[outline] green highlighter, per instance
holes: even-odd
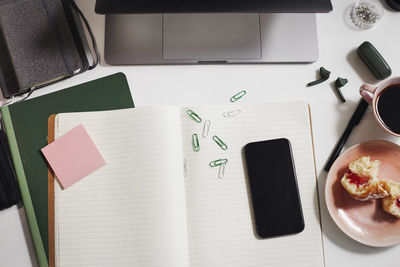
[[[383,80],[390,76],[392,73],[390,66],[388,64],[378,51],[370,42],[366,41],[365,41],[358,47],[357,52],[360,57],[365,64],[375,77],[379,80]]]

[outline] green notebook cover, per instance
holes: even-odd
[[[48,184],[47,165],[40,149],[47,145],[48,117],[52,114],[68,112],[93,111],[129,108],[135,107],[125,75],[120,73],[109,76],[75,86],[43,96],[0,108],[8,141],[10,145],[12,157],[17,176],[26,213],[33,241],[40,266],[48,266],[49,249],[48,244]]]

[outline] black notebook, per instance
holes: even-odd
[[[87,56],[89,47],[82,30],[82,25],[71,0],[0,0],[0,86],[4,97],[8,98],[49,84],[85,71],[89,68],[89,60]]]

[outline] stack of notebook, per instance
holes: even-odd
[[[112,75],[102,78],[26,101],[7,106],[0,109],[8,141],[10,145],[12,159],[15,169],[30,229],[40,266],[44,267],[48,265],[48,210],[47,206],[48,200],[47,190],[48,180],[48,170],[46,162],[40,151],[47,143],[48,119],[51,114],[65,112],[108,110],[133,107],[133,101],[126,78],[122,73]]]
[[[240,115],[226,119],[223,114],[233,106],[216,106],[190,107],[205,120],[211,120],[210,135],[218,134],[228,146],[227,150],[219,149],[211,138],[202,137],[203,124],[191,120],[186,113],[187,108],[169,107],[152,107],[131,109],[133,103],[125,77],[120,74],[110,76],[41,97],[2,108],[1,111],[26,211],[40,266],[257,266],[323,266],[324,262],[316,183],[309,105],[301,102],[271,103],[264,105],[237,105]],[[286,138],[291,140],[305,224],[304,232],[277,238],[260,239],[255,235],[242,156],[242,148],[246,143],[277,138]],[[48,169],[40,149],[80,124],[84,126],[105,159],[106,165],[65,190],[55,181],[53,173]],[[229,159],[223,179],[218,176],[218,170],[209,166],[210,161],[221,158]],[[192,133],[198,133],[201,147],[197,153],[192,146]],[[105,111],[78,113],[99,110]]]

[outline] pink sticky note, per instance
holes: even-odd
[[[43,148],[41,150],[53,170],[59,181],[64,189],[70,186],[90,174],[104,165],[105,165],[105,161],[93,141],[88,134],[83,125],[79,125],[60,137],[50,144]]]

